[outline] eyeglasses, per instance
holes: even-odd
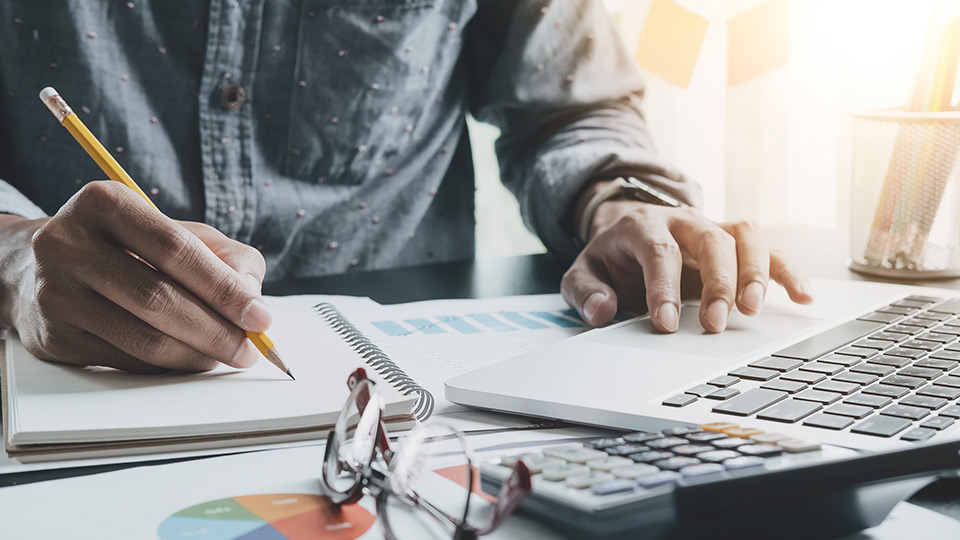
[[[517,462],[509,479],[504,483],[491,505],[471,505],[475,476],[475,461],[462,433],[442,422],[432,421],[417,426],[398,442],[395,449],[391,447],[383,420],[384,402],[377,392],[375,383],[367,378],[361,367],[348,376],[347,384],[351,392],[327,440],[321,480],[322,491],[336,505],[356,503],[365,493],[376,497],[376,508],[385,536],[391,540],[397,540],[397,531],[403,538],[452,538],[456,540],[469,540],[490,533],[503,523],[531,489],[530,471],[522,461]]]

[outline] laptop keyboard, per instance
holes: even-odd
[[[717,402],[711,411],[727,415],[802,425],[829,430],[849,430],[853,433],[922,442],[952,425],[960,415],[960,300],[915,295],[906,297],[885,307],[811,337],[663,401],[664,406],[683,407],[703,399]],[[742,391],[736,387],[744,381],[759,382],[760,387]]]

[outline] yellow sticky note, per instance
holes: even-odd
[[[728,86],[746,82],[786,64],[788,59],[789,27],[789,9],[788,0],[776,0],[732,18],[728,22],[729,45],[728,50]]]
[[[636,62],[645,70],[656,75],[677,86],[687,89],[701,49],[708,24],[706,19],[670,0],[653,0],[652,4],[639,39],[635,54]]]

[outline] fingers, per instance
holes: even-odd
[[[624,234],[620,235],[623,250],[634,255],[642,270],[646,293],[646,300],[651,319],[658,330],[665,332],[675,332],[679,327],[680,293],[680,278],[683,265],[681,250],[663,220],[646,213],[635,213],[623,222]]]
[[[246,330],[265,331],[273,321],[265,304],[259,297],[259,289],[254,287],[249,279],[229,266],[195,235],[178,223],[162,215],[126,187],[114,182],[93,182],[88,184],[71,200],[73,213],[96,213],[87,219],[123,247],[142,257],[157,269],[191,292],[232,323]]]
[[[814,299],[814,294],[812,286],[809,280],[800,276],[793,270],[793,266],[782,252],[775,250],[770,253],[770,277],[784,287],[792,301],[802,304],[810,304]]]
[[[771,256],[765,239],[760,229],[754,224],[750,222],[739,222],[720,226],[735,239],[737,258],[737,284],[736,303],[740,312],[747,315],[754,315],[760,312],[766,294]]]
[[[673,221],[672,230],[681,248],[688,252],[699,266],[703,285],[700,310],[700,323],[707,332],[720,332],[725,330],[730,311],[735,303],[737,280],[737,249],[735,239],[719,227],[705,218],[697,217]]]
[[[561,293],[566,302],[577,310],[584,321],[593,326],[600,326],[612,320],[617,311],[617,296],[613,289],[609,286],[591,262],[588,254],[582,253],[564,275],[561,284]]]
[[[231,239],[213,227],[202,223],[192,222],[179,222],[196,236],[220,259],[248,281],[253,288],[260,292],[266,269],[265,260],[259,251],[249,246]]]

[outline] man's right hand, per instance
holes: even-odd
[[[261,355],[242,331],[266,331],[272,319],[259,293],[266,265],[259,251],[229,238],[205,224],[173,221],[156,210],[129,188],[113,180],[88,183],[51,218],[32,220],[0,214],[0,327],[15,327],[26,349],[39,358],[73,364],[106,366],[133,372],[154,372],[168,370],[205,371],[221,363],[240,368],[252,366]]]

